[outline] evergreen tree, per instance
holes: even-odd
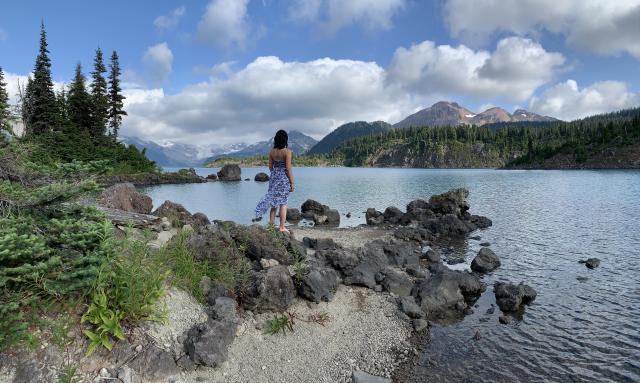
[[[10,109],[8,93],[7,94],[6,85],[7,85],[4,81],[4,72],[0,66],[0,130],[11,131],[10,120],[11,116]]]
[[[56,122],[56,101],[51,74],[51,62],[48,53],[45,28],[43,22],[41,25],[39,54],[36,59],[33,81],[28,97],[31,97],[31,109],[29,115],[29,131],[35,135],[41,134],[51,130]]]
[[[74,79],[70,85],[68,99],[68,105],[69,119],[76,128],[82,130],[90,130],[93,121],[91,114],[91,97],[87,91],[86,91],[85,78],[82,72],[81,65],[79,62],[76,67]]]
[[[102,51],[98,48],[96,51],[94,62],[94,70],[92,73],[91,96],[92,100],[92,115],[93,121],[90,132],[92,137],[100,137],[106,134],[105,132],[109,109],[109,98],[107,94],[107,83],[103,75],[106,71]]]
[[[121,93],[120,81],[119,77],[121,73],[118,56],[116,51],[113,51],[111,58],[109,80],[109,96],[108,118],[111,138],[112,137],[115,142],[117,139],[122,120],[122,116],[128,114],[123,109],[123,101],[125,97]]]
[[[67,91],[63,88],[56,94],[57,107],[58,111],[58,123],[60,126],[64,126],[68,125],[69,121],[69,114],[68,95]]]
[[[25,129],[25,136],[30,137],[33,133],[33,131],[30,123],[32,119],[33,107],[33,79],[29,76],[27,83],[24,87],[20,86],[19,89],[20,100],[19,100],[21,107],[21,116]]]

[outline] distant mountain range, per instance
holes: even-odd
[[[512,114],[503,109],[498,107],[494,107],[477,114],[462,106],[454,102],[441,101],[434,104],[430,107],[421,110],[407,117],[393,126],[396,128],[402,128],[428,126],[455,126],[463,124],[481,126],[487,124],[506,122],[550,122],[559,120],[552,117],[539,115],[522,109],[518,109]]]
[[[249,157],[257,155],[266,155],[273,146],[273,139],[266,141],[262,141],[251,145],[245,143],[222,145],[193,145],[178,143],[167,141],[159,143],[134,137],[122,137],[121,142],[130,145],[136,146],[139,150],[146,149],[146,154],[148,158],[154,161],[159,165],[165,167],[196,167],[201,166],[205,163],[223,157],[229,157],[240,158]],[[289,134],[289,147],[295,154],[302,154],[306,152],[318,142],[314,139],[297,131],[291,131]]]
[[[371,122],[358,121],[341,125],[326,136],[315,145],[308,153],[311,154],[326,154],[331,152],[340,144],[350,139],[367,135],[386,132],[394,128],[393,126],[385,122],[381,121]]]

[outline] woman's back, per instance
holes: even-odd
[[[286,161],[289,150],[287,148],[279,149],[274,149],[276,148],[272,149],[269,155],[273,161]]]

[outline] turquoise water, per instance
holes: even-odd
[[[364,223],[364,212],[369,206],[382,210],[391,204],[403,209],[409,201],[459,187],[470,189],[471,213],[489,216],[495,225],[479,234],[502,259],[502,267],[483,279],[489,288],[478,301],[473,313],[457,324],[432,329],[432,341],[421,356],[415,371],[416,382],[508,382],[516,381],[599,382],[640,382],[640,198],[640,171],[525,171],[327,168],[294,168],[297,190],[290,196],[290,206],[299,207],[309,197],[339,210],[342,216],[341,226],[352,226]],[[168,185],[146,188],[156,207],[166,199],[181,203],[192,212],[201,211],[211,218],[249,223],[256,204],[267,188],[266,184],[254,182],[253,176],[264,168],[243,168],[243,178],[250,177],[250,182]],[[538,291],[538,299],[527,308],[522,320],[507,326],[498,324],[499,309],[491,315],[485,312],[495,301],[491,286],[498,281],[527,282]],[[467,268],[479,248],[479,242],[471,240],[442,249],[445,256],[466,256],[466,261],[455,268]],[[596,256],[602,260],[601,267],[588,271],[578,260]],[[197,169],[199,174],[205,175],[218,169]],[[477,330],[482,337],[477,341],[472,339]],[[348,212],[352,213],[350,220],[343,216]],[[576,277],[587,277],[587,281],[579,281]]]

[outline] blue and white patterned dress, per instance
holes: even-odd
[[[286,164],[285,160],[273,160],[268,190],[266,194],[258,204],[255,210],[256,217],[261,217],[271,208],[277,208],[281,205],[287,205],[290,188],[290,184],[286,172]]]

